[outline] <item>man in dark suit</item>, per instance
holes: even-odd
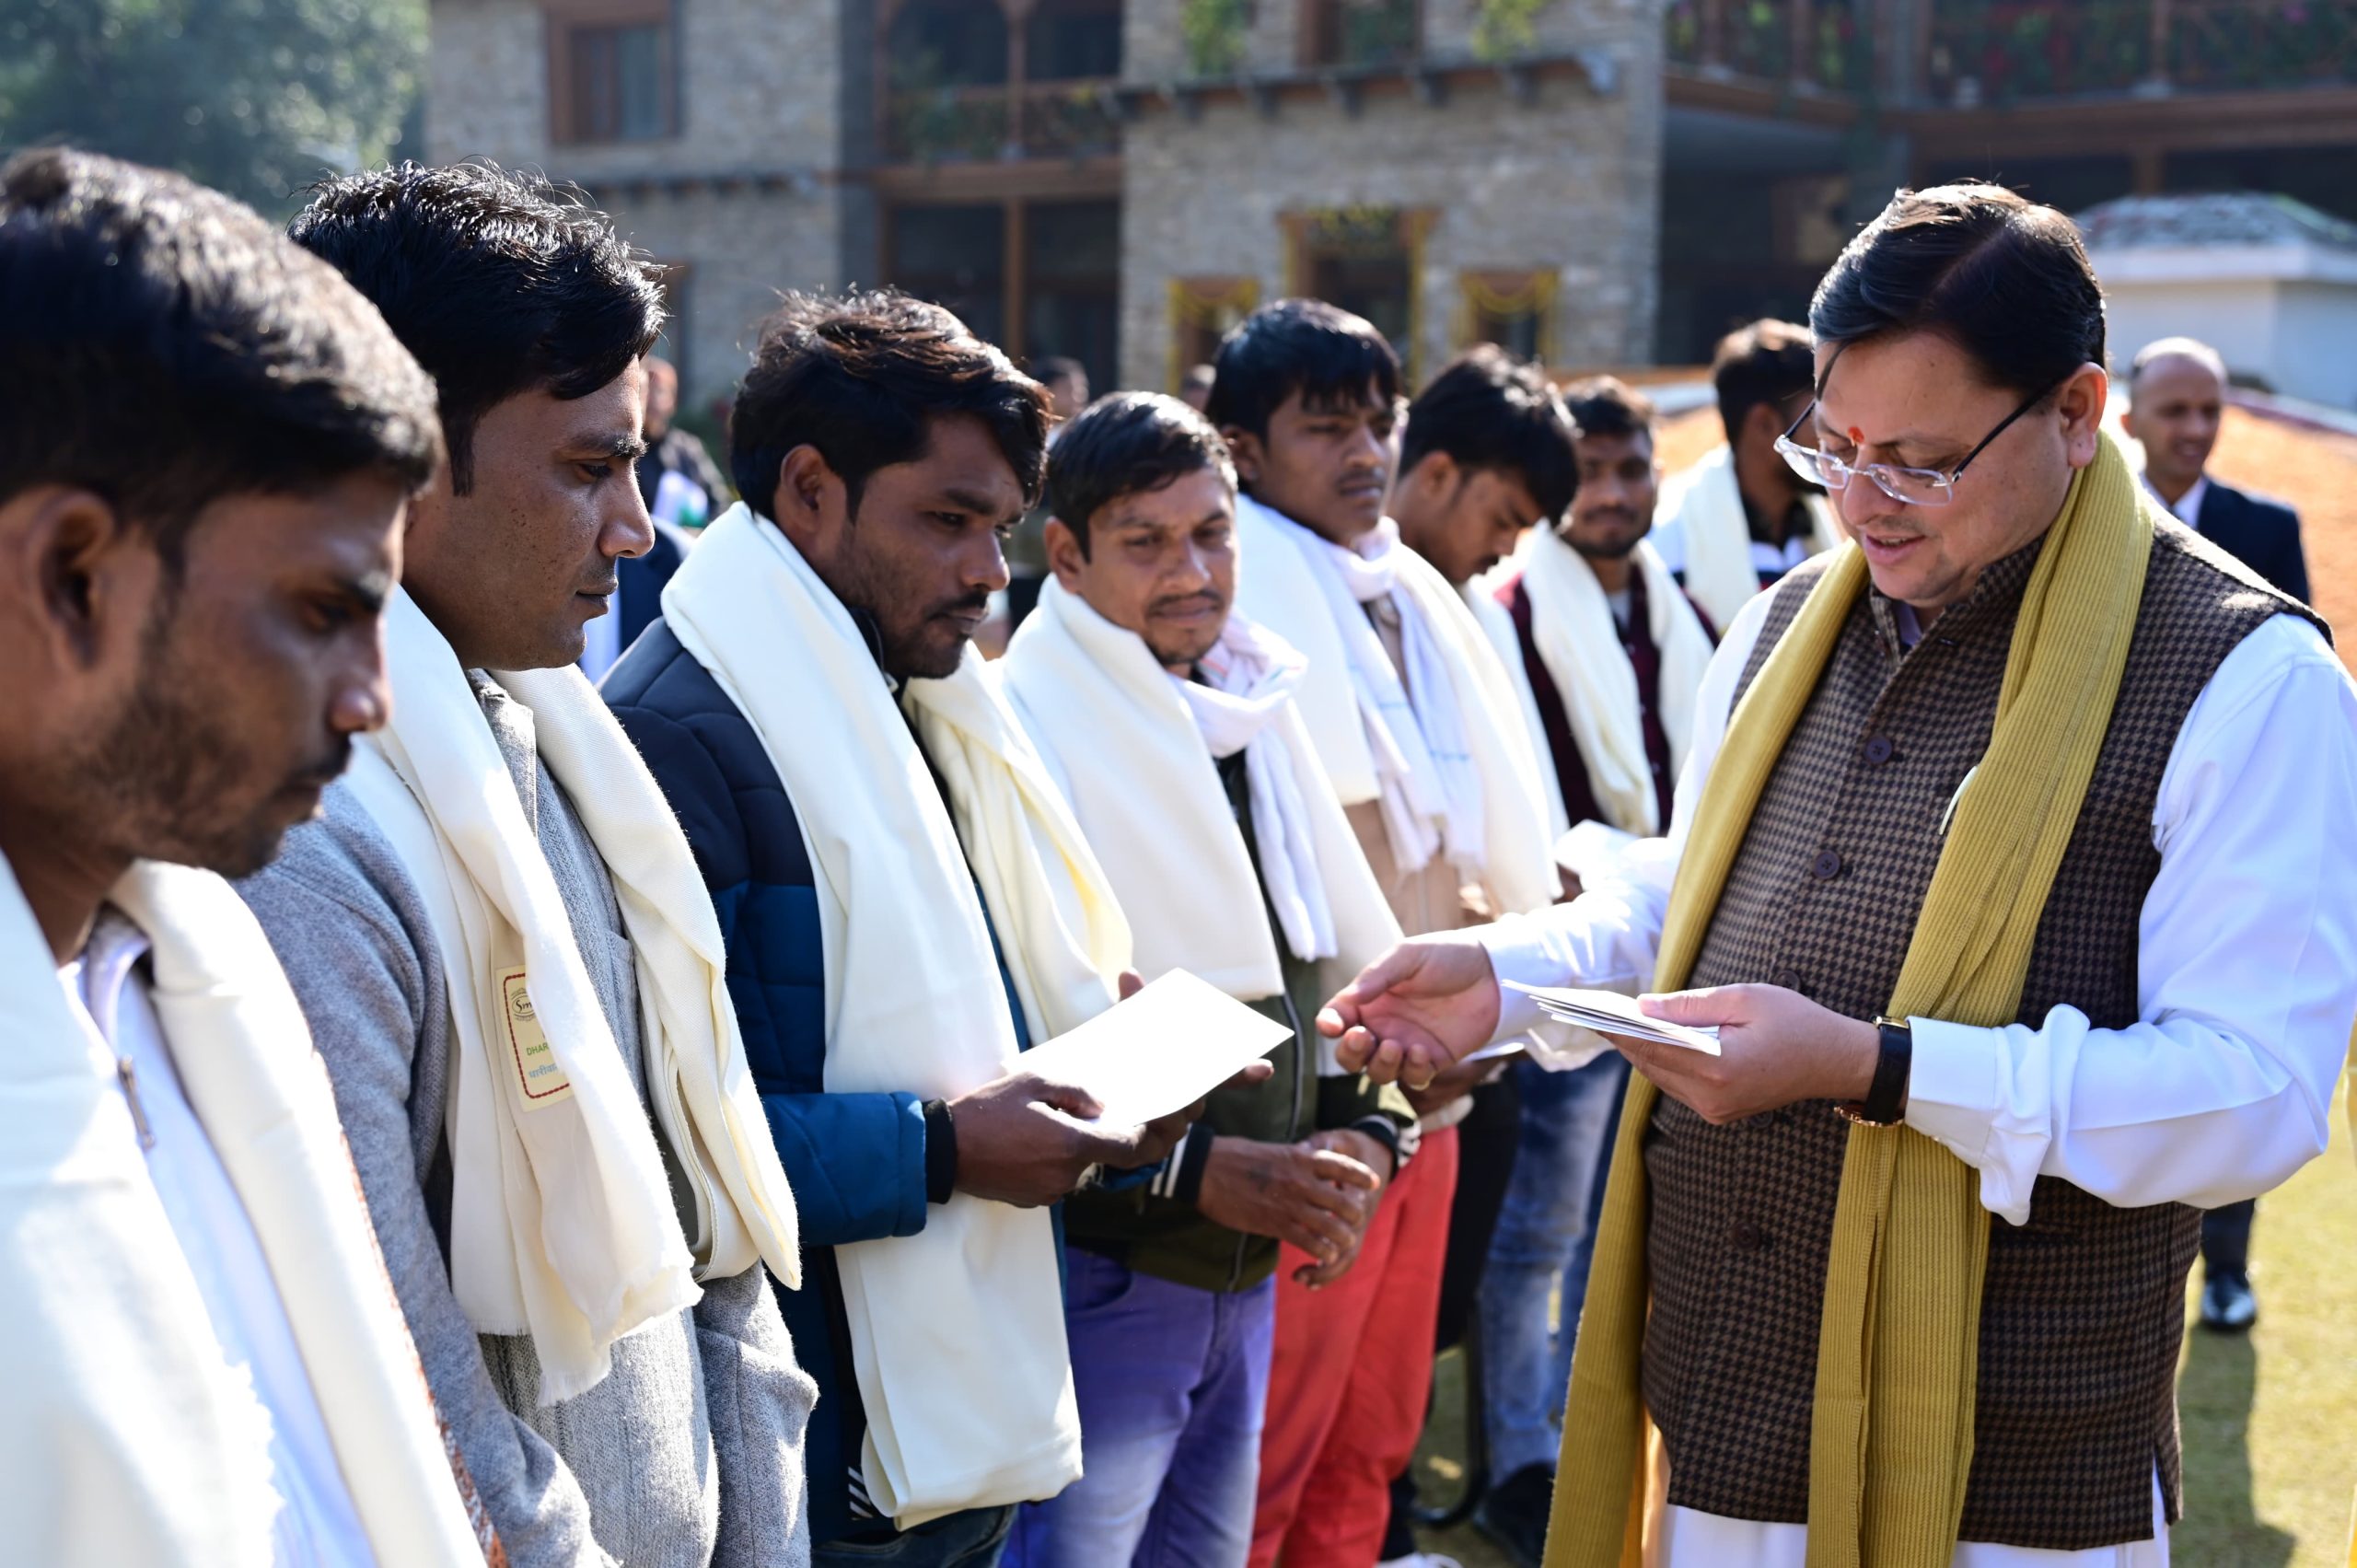
[[[2135,355],[2129,380],[2130,406],[2124,424],[2145,449],[2145,483],[2176,517],[2233,554],[2287,595],[2306,601],[2308,587],[2296,512],[2279,504],[2250,496],[2210,479],[2204,470],[2220,433],[2226,370],[2216,350],[2191,338],[2173,337],[2152,343]],[[2200,1318],[2206,1329],[2230,1332],[2247,1330],[2256,1319],[2256,1302],[2248,1273],[2248,1249],[2256,1201],[2246,1200],[2205,1214],[2202,1238],[2204,1279]]]
[[[2309,596],[2297,514],[2288,507],[2239,492],[2207,477],[2205,470],[2219,434],[2226,374],[2221,356],[2210,346],[2189,338],[2165,338],[2146,346],[2134,359],[2129,383],[2131,403],[2125,425],[2145,448],[2147,484],[2174,515],[2247,564],[2283,592],[2305,602]]]

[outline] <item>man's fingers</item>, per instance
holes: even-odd
[[[1118,978],[1118,1000],[1125,1001],[1142,990],[1144,983],[1142,976],[1137,970],[1124,970]]]
[[[1273,1063],[1264,1059],[1248,1064],[1224,1084],[1222,1088],[1236,1088],[1255,1086],[1265,1082],[1273,1075],[1275,1069]]]
[[[1312,1153],[1310,1162],[1311,1173],[1322,1181],[1347,1188],[1354,1188],[1369,1191],[1379,1191],[1381,1179],[1374,1170],[1357,1159],[1332,1149],[1319,1149]]]
[[[1738,987],[1716,987],[1642,995],[1637,999],[1639,1009],[1647,1016],[1679,1024],[1696,1027],[1714,1027],[1738,1021]]]
[[[1344,1028],[1361,1022],[1365,1004],[1405,981],[1422,965],[1422,953],[1412,945],[1402,943],[1366,967],[1320,1009],[1319,1025],[1322,1032],[1339,1036],[1341,1029],[1326,1030],[1325,1016],[1330,1011]]]
[[[1347,1073],[1364,1073],[1376,1049],[1376,1041],[1373,1034],[1363,1026],[1353,1026],[1336,1040],[1335,1054],[1338,1064]],[[1321,1020],[1330,1015],[1321,1014]]]
[[[1035,1077],[1032,1086],[1032,1098],[1082,1121],[1092,1121],[1102,1113],[1103,1108],[1100,1102],[1087,1091],[1075,1085]]]
[[[1344,1000],[1338,996],[1320,1008],[1314,1020],[1317,1031],[1327,1039],[1341,1040],[1356,1022],[1358,1014],[1354,1002],[1349,1005],[1346,1016]]]
[[[1354,1243],[1355,1232],[1345,1220],[1318,1207],[1304,1207],[1294,1212],[1289,1217],[1285,1239],[1323,1264],[1329,1264],[1340,1257]]]

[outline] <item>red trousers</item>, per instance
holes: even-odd
[[[1450,1211],[1458,1167],[1458,1134],[1453,1128],[1426,1136],[1417,1156],[1383,1196],[1355,1264],[1341,1280],[1314,1293],[1294,1282],[1294,1272],[1313,1263],[1306,1254],[1286,1246],[1279,1265],[1276,1326],[1249,1568],[1270,1568],[1282,1556],[1285,1568],[1373,1568],[1389,1516],[1391,1481],[1407,1468],[1424,1423]]]

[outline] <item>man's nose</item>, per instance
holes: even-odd
[[[369,734],[384,726],[390,717],[392,700],[380,637],[371,639],[367,653],[338,679],[331,696],[328,718],[331,730],[342,735]]]
[[[605,553],[611,559],[634,558],[645,555],[652,548],[656,538],[654,523],[633,477],[620,487],[622,492],[600,540]]]

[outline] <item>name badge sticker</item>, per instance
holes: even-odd
[[[527,1108],[538,1109],[569,1097],[572,1086],[546,1037],[526,986],[526,971],[521,967],[499,974],[504,1016],[513,1061]]]

